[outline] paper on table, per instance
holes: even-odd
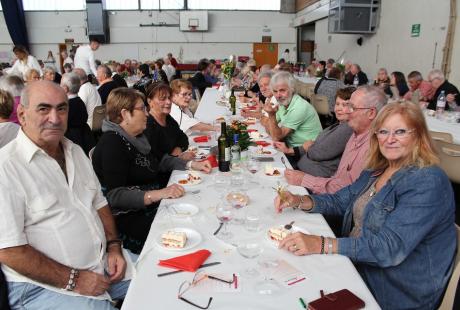
[[[300,270],[291,265],[285,260],[278,260],[278,266],[275,266],[271,277],[280,283],[287,288],[291,287],[306,280],[306,275]]]
[[[216,278],[224,279],[230,281],[235,277],[235,281],[231,284],[230,284],[216,280],[211,279],[207,279],[200,281],[195,285],[193,289],[195,292],[208,293],[225,293],[240,292],[241,290],[240,279],[240,275],[235,273],[234,275],[226,273],[210,273],[207,275],[218,277]]]

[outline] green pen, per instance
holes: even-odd
[[[299,300],[301,304],[301,305],[305,310],[307,307],[303,299],[301,298],[299,298]]]

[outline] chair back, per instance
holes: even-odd
[[[318,95],[316,94],[311,97],[311,102],[318,114],[323,115],[330,115],[328,100],[328,98],[327,97],[323,95]]]
[[[460,227],[455,224],[457,233],[457,250],[452,274],[447,286],[442,302],[438,310],[449,310],[453,309],[455,298],[457,288],[460,276]]]
[[[101,105],[94,108],[93,113],[92,127],[92,131],[97,131],[101,130],[102,125],[102,121],[106,118],[106,109],[105,105]]]
[[[195,100],[197,101],[198,105],[201,100],[201,95],[199,89],[195,88],[193,88],[193,92],[195,96]]]
[[[431,131],[429,132],[433,140],[441,140],[446,142],[453,143],[453,138],[451,134],[446,132]]]
[[[455,183],[460,183],[460,145],[452,143],[447,142],[442,140],[434,140],[435,146],[438,152],[438,155],[440,159],[440,166],[448,176],[451,181]]]

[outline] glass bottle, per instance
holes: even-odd
[[[227,139],[227,135],[226,130],[227,130],[225,122],[221,122],[221,134],[218,139],[218,163],[219,171],[224,172],[228,172],[230,169],[230,159],[231,161],[230,147]]]
[[[230,108],[232,112],[232,115],[236,115],[236,98],[234,93],[234,89],[232,89],[231,92],[231,94],[229,98]]]
[[[234,143],[231,148],[231,158],[232,164],[235,163],[239,162],[241,158],[241,149],[238,142],[239,138],[239,136],[238,134],[234,134],[233,139]]]

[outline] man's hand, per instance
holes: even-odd
[[[106,292],[110,286],[110,282],[109,278],[108,278],[103,275],[90,271],[85,270],[81,270],[77,279],[76,284],[74,291],[82,295],[89,296],[98,296]]]
[[[303,149],[307,152],[308,150],[311,146],[312,144],[313,146],[314,142],[313,140],[308,140],[304,142],[303,145]]]
[[[456,100],[455,97],[456,99],[456,95],[454,94],[448,94],[446,97],[447,102],[451,103],[452,102]]]
[[[287,147],[285,143],[283,142],[275,141],[273,143],[276,149],[278,149],[285,154],[293,155],[294,153],[294,149],[292,148]]]
[[[193,161],[191,165],[191,166],[193,170],[201,171],[207,174],[208,174],[212,171],[212,167],[210,162],[207,160],[203,161],[201,161],[199,162]]]
[[[125,274],[127,264],[122,254],[121,249],[119,244],[112,244],[108,249],[107,259],[108,269],[107,271],[110,277],[109,279],[111,283],[116,283],[122,280]]]
[[[284,174],[289,184],[294,185],[300,186],[304,175],[305,175],[305,173],[301,171],[289,169],[286,169]]]
[[[270,115],[275,115],[278,110],[278,106],[274,107],[273,108],[270,102],[269,104],[265,104],[263,109]]]

